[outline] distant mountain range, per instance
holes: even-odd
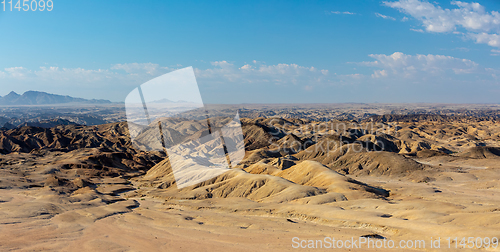
[[[0,105],[45,105],[54,104],[75,103],[98,104],[104,104],[111,103],[111,101],[105,100],[100,100],[94,99],[90,100],[81,98],[75,98],[70,96],[66,96],[46,93],[47,92],[33,91],[28,91],[20,95],[12,91],[8,95],[1,97],[0,95]]]
[[[193,102],[189,102],[184,100],[173,101],[168,99],[163,98],[165,99],[157,100],[150,102],[151,103],[191,103]]]

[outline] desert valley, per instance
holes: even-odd
[[[463,237],[500,238],[500,143],[499,112],[495,105],[468,108],[458,105],[407,105],[375,104],[214,106],[220,113],[239,110],[245,146],[245,158],[230,170],[206,181],[178,189],[168,157],[163,151],[138,151],[132,144],[127,123],[122,121],[124,108],[115,105],[94,105],[100,108],[70,113],[74,116],[83,111],[94,111],[92,118],[107,122],[84,125],[63,115],[76,108],[50,108],[51,118],[41,117],[36,113],[15,118],[7,116],[16,108],[6,107],[2,109],[6,125],[0,132],[0,250],[39,251],[194,251],[228,251],[295,250],[293,239],[316,240],[326,237],[347,240],[362,237],[378,240],[426,240],[425,247],[404,250],[432,250],[430,240],[440,238],[441,249],[453,251]],[[193,114],[191,118],[178,119],[171,126],[172,135],[183,141],[202,136],[206,130],[201,126],[207,121]],[[364,248],[359,251],[384,251],[384,248]],[[492,243],[487,250],[499,249]]]

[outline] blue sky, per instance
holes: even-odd
[[[500,94],[500,2],[495,0],[474,2],[402,0],[396,1],[123,1],[66,1],[54,0],[54,9],[50,12],[0,11],[0,95],[5,95],[13,90],[19,93],[29,90],[36,90],[79,97],[124,101],[127,94],[137,86],[159,75],[188,66],[194,67],[203,100],[207,103],[319,103],[342,102],[381,102],[498,103]]]

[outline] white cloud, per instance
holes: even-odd
[[[95,70],[91,70],[80,68],[61,68],[53,66],[49,67],[42,66],[37,70],[32,70],[22,67],[15,67],[5,68],[3,74],[0,75],[1,78],[12,80],[32,81],[36,80],[41,81],[80,81],[89,82],[108,79],[112,77],[116,74],[108,70],[99,69]]]
[[[161,67],[157,64],[151,63],[127,63],[123,64],[116,64],[111,67],[111,69],[116,70],[123,70],[128,73],[131,74],[141,74],[145,72],[146,73],[150,75],[157,75],[163,73],[164,73],[170,68],[166,67]]]
[[[493,50],[491,50],[492,54],[490,55],[495,56],[500,56],[500,50],[491,49]]]
[[[477,43],[483,43],[493,47],[500,47],[500,35],[496,34],[486,34],[488,33],[472,34],[472,33],[468,35],[477,41]]]
[[[396,19],[393,17],[387,16],[379,13],[375,13],[375,14],[377,17],[381,17],[381,18],[395,21]]]
[[[338,14],[351,15],[355,15],[356,13],[351,12],[347,11],[339,12],[341,11],[332,11],[329,13],[334,14]]]
[[[424,33],[425,32],[421,29],[418,29],[410,28],[411,31],[420,32],[420,33]]]
[[[465,47],[457,47],[449,50],[456,50],[466,52],[470,51],[470,49]]]
[[[359,63],[362,65],[379,68],[382,70],[374,70],[372,77],[374,78],[391,77],[402,77],[407,78],[414,77],[418,77],[419,73],[432,74],[432,75],[445,76],[450,70],[455,74],[461,74],[477,72],[479,71],[478,64],[470,60],[441,55],[419,55],[407,55],[400,52],[396,52],[391,55],[379,54],[371,54],[370,57],[375,59],[375,61]]]
[[[459,8],[447,9],[443,9],[436,3],[434,4],[429,2],[417,0],[400,0],[393,2],[383,1],[386,6],[397,9],[401,12],[411,16],[420,21],[426,32],[433,32],[437,33],[450,32],[458,34],[464,33],[456,30],[459,29],[465,30],[467,37],[474,39],[476,43],[483,43],[495,47],[500,47],[500,41],[498,33],[500,33],[500,13],[496,11],[487,12],[483,6],[478,3],[468,3],[457,1],[452,1],[451,4]]]
[[[358,80],[363,78],[364,76],[363,74],[357,73],[355,74],[342,75],[341,77],[345,76],[346,77]]]
[[[238,69],[242,70],[251,70],[252,68],[252,66],[248,64],[244,65]]]
[[[25,78],[32,74],[33,73],[29,70],[23,67],[12,67],[8,68],[4,68],[6,76],[10,76],[14,78],[24,79]]]
[[[246,64],[240,67],[226,61],[216,61],[211,63],[211,64],[216,67],[207,69],[195,69],[196,77],[203,81],[215,82],[222,83],[226,82],[249,83],[272,83],[281,85],[296,84],[310,85],[314,83],[320,83],[328,80],[328,70],[323,70],[312,67],[306,67],[295,64],[285,64],[267,65],[254,60],[253,64]]]
[[[373,74],[371,76],[372,78],[376,78],[385,77],[387,76],[387,74],[386,70],[375,70]]]
[[[409,20],[408,17],[404,17],[400,20],[403,22],[405,22]]]
[[[457,6],[460,8],[450,9],[443,9],[440,7],[428,2],[417,0],[402,0],[394,2],[382,2],[387,6],[397,9],[404,13],[408,14],[422,22],[427,31],[436,32],[450,32],[455,30],[457,26],[461,26],[470,31],[482,31],[487,32],[500,30],[500,13],[493,11],[489,13],[485,11],[484,7],[477,3],[466,3],[458,1],[453,1],[450,3]]]

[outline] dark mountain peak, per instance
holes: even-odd
[[[42,95],[40,94],[47,95],[52,95],[46,92],[38,91],[29,90],[31,91],[27,91],[23,93],[23,96],[27,96]]]
[[[12,91],[7,95],[4,97],[19,97],[20,95],[13,91]]]

